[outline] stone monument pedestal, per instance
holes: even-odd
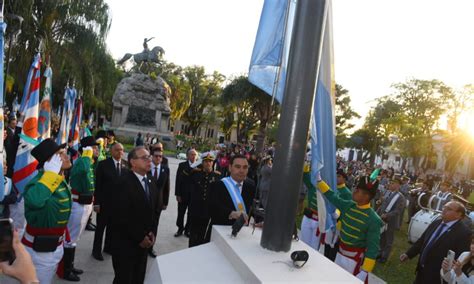
[[[236,238],[230,238],[231,226],[213,226],[212,238],[210,243],[157,257],[149,269],[145,280],[146,284],[167,283],[302,283],[364,283],[347,272],[301,241],[293,242],[291,252],[276,252],[266,250],[260,246],[261,230],[257,228],[253,234],[251,227],[243,227]],[[300,269],[293,267],[290,257],[292,251],[305,250],[309,253],[308,262]]]
[[[111,127],[115,132],[116,135],[129,136],[135,137],[140,131],[144,136],[147,132],[153,135],[168,136],[172,136],[168,128],[170,113],[169,99],[170,89],[167,83],[159,76],[153,78],[148,75],[140,73],[132,73],[131,76],[125,78],[118,84],[112,100],[113,108]]]

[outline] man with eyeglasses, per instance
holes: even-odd
[[[416,278],[414,283],[441,283],[440,271],[443,260],[447,255],[448,251],[451,250],[455,252],[455,259],[457,259],[462,252],[470,250],[471,236],[471,230],[461,220],[466,216],[466,210],[463,204],[456,201],[449,201],[443,208],[441,219],[431,223],[422,235],[412,246],[408,251],[400,256],[400,261],[403,262],[414,257],[419,254],[420,255],[416,269]]]
[[[115,274],[114,283],[131,283],[129,284],[143,283],[145,278],[148,251],[155,243],[154,225],[156,218],[156,211],[158,204],[158,190],[156,187],[156,183],[152,182],[152,178],[146,174],[151,171],[152,164],[151,156],[147,150],[142,146],[138,146],[131,150],[128,155],[128,162],[131,170],[123,174],[120,178],[113,204],[112,233],[113,231],[112,246],[112,262]]]
[[[152,177],[153,177],[152,182],[155,183],[158,190],[158,198],[156,210],[155,222],[153,226],[153,232],[156,237],[160,216],[162,210],[166,210],[168,204],[169,196],[169,174],[170,174],[168,166],[163,164],[163,153],[160,148],[152,148],[151,152],[152,154],[152,164],[151,171],[147,174]],[[148,252],[149,256],[155,258],[157,255],[152,246]]]

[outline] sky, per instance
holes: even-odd
[[[335,81],[349,91],[353,108],[364,117],[377,98],[392,93],[391,85],[412,78],[431,80],[437,79],[456,89],[468,84],[474,84],[474,0],[333,0]],[[142,51],[143,38],[156,37],[147,44],[151,48],[159,44],[166,52],[164,58],[181,66],[202,65],[209,74],[215,70],[229,77],[247,73],[263,4],[263,0],[140,0],[132,1],[106,0],[111,10],[112,22],[107,41],[108,49],[116,60],[126,53],[137,53]],[[357,122],[358,127],[363,123],[363,118]]]

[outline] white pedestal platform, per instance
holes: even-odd
[[[292,242],[291,252],[275,252],[264,249],[260,245],[261,229],[256,229],[253,235],[251,227],[243,227],[236,239],[230,237],[231,228],[227,226],[214,226],[210,243],[157,257],[146,275],[145,283],[258,283],[362,283],[362,282],[302,242]],[[294,268],[291,263],[290,254],[296,250],[305,250],[310,254],[308,262],[300,269]]]

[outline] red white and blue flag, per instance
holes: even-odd
[[[68,142],[68,138],[71,128],[72,121],[75,104],[76,97],[77,93],[75,89],[67,87],[65,91],[64,98],[64,105],[62,111],[62,116],[60,125],[60,129],[57,138],[57,144],[62,144]]]
[[[41,57],[38,52],[34,59],[30,69],[29,74],[34,74],[29,86],[25,86],[29,91],[22,99],[21,106],[23,106],[23,111],[20,107],[21,116],[17,125],[22,128],[22,129],[14,167],[14,171],[12,180],[15,187],[20,194],[22,194],[25,186],[37,173],[36,169],[38,162],[30,154],[35,145],[26,141],[27,140],[31,139],[36,140],[38,137],[38,124],[39,102],[40,78]],[[22,136],[26,136],[28,139],[23,139]]]
[[[80,136],[80,128],[82,121],[82,99],[78,99],[76,103],[76,107],[74,115],[70,132],[69,137],[71,140],[73,149],[78,150],[81,137]]]

